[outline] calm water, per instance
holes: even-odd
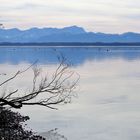
[[[80,74],[81,78],[78,87],[77,91],[78,97],[73,99],[72,103],[64,106],[58,106],[59,110],[55,111],[40,107],[24,107],[20,112],[24,114],[29,115],[31,119],[28,123],[31,128],[38,132],[46,132],[51,129],[58,128],[59,133],[64,135],[70,140],[140,140],[140,47],[112,47],[114,48],[106,47],[87,47],[81,48],[71,47],[73,48],[61,47],[52,48],[30,47],[23,48],[15,47],[2,47],[0,50],[0,73],[6,73],[7,76],[1,75],[0,81],[4,79],[8,76],[15,72],[19,69],[23,69],[38,59],[38,65],[42,68],[44,72],[48,71],[51,72],[56,69],[58,64],[57,57],[58,54],[62,53],[72,65],[72,69]],[[32,71],[30,70],[24,77],[20,77],[2,89],[6,89],[8,86],[11,90],[19,86],[24,93],[31,85],[32,75]]]

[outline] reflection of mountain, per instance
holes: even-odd
[[[2,47],[4,48],[0,48],[0,63],[10,62],[11,63],[16,64],[22,62],[27,62],[32,63],[37,60],[39,60],[39,63],[44,63],[42,64],[51,63],[57,63],[57,55],[61,53],[66,57],[68,61],[72,63],[74,65],[78,65],[83,63],[88,60],[95,60],[97,61],[105,59],[116,58],[121,58],[129,60],[140,59],[140,47],[65,47],[55,47],[51,48],[40,47],[42,48],[36,47],[13,47],[15,48],[7,47]]]
[[[26,30],[20,30],[16,28],[10,29],[0,29],[0,42],[23,43],[39,43],[44,42],[42,43],[53,42],[107,42],[128,42],[126,43],[133,42],[140,42],[140,34],[138,33],[134,33],[130,32],[122,34],[108,34],[102,33],[86,32],[83,28],[75,26],[70,26],[72,27],[66,27],[61,29],[57,28],[41,28],[43,29],[37,28],[33,28]]]

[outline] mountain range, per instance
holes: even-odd
[[[70,42],[93,43],[98,42],[111,43],[115,42],[124,43],[129,43],[140,42],[140,33],[126,32],[128,33],[118,34],[109,34],[98,32],[100,33],[89,32],[85,31],[82,27],[74,26],[69,26],[71,27],[57,28],[32,28],[25,30],[21,30],[17,28],[7,29],[0,29],[0,43],[8,42],[9,43],[42,43],[63,42],[65,43]]]

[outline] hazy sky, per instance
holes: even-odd
[[[33,27],[62,27],[67,26],[76,25],[84,27],[87,31],[102,32],[119,33],[131,31],[136,32],[140,32],[140,0],[0,0],[0,22],[2,23],[8,28],[18,27],[23,29]]]

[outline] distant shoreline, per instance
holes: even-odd
[[[89,43],[83,42],[85,43],[81,42],[57,42],[41,43],[15,43],[3,42],[5,43],[0,43],[0,46],[140,46],[140,42],[138,42],[130,43],[132,42],[128,43],[122,43],[118,42],[108,43],[99,42],[93,43],[95,42],[91,43]]]

